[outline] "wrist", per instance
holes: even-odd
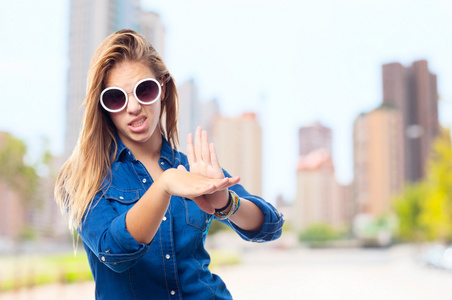
[[[216,209],[214,214],[217,219],[222,220],[228,219],[230,217],[235,214],[238,210],[240,206],[240,198],[235,192],[231,191],[228,192],[228,193],[231,200],[231,205],[228,206],[227,210],[221,211],[217,211]]]
[[[230,208],[232,204],[232,198],[230,193],[228,191],[227,196],[228,197],[227,204],[224,206],[219,208],[215,208],[215,212],[219,213],[220,212],[226,211],[226,210],[230,209]]]
[[[154,185],[158,185],[161,189],[166,195],[171,196],[171,194],[169,188],[167,177],[168,177],[168,172],[170,172],[174,169],[169,169],[164,171],[158,178],[154,183]]]

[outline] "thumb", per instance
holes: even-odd
[[[215,211],[214,207],[208,202],[207,202],[203,196],[193,197],[192,199],[198,206],[200,209],[209,214],[213,214]]]
[[[177,167],[178,170],[187,171],[184,165],[182,165],[182,164]]]

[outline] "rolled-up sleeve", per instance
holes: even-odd
[[[118,214],[107,200],[102,197],[98,196],[87,213],[78,232],[86,246],[96,255],[100,262],[104,264],[112,270],[116,272],[122,272],[133,266],[149,249],[149,245],[136,242],[127,230],[125,219],[127,212]]]
[[[238,194],[238,196],[242,198],[250,201],[256,205],[262,212],[264,216],[264,223],[260,231],[247,231],[242,229],[229,220],[223,220],[222,222],[226,224],[235,230],[244,240],[254,242],[264,242],[271,241],[277,239],[281,236],[282,232],[282,228],[284,223],[284,218],[282,214],[275,208],[269,203],[257,196],[252,195],[244,189],[244,187],[238,184],[229,188]],[[224,170],[225,176],[230,177],[230,175]]]
[[[241,198],[243,198],[248,200],[254,203],[262,212],[264,216],[264,223],[260,231],[255,232],[243,230],[229,220],[228,221],[229,225],[245,240],[253,242],[264,242],[271,241],[277,239],[281,236],[282,232],[282,228],[284,223],[284,219],[283,215],[279,212],[270,204],[266,202],[262,199],[258,197],[254,196],[246,196]]]

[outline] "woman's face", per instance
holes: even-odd
[[[115,65],[111,70],[106,82],[106,88],[111,87],[119,87],[125,90],[128,94],[128,101],[126,106],[122,111],[113,113],[109,112],[110,117],[117,129],[119,135],[124,144],[129,148],[133,147],[133,143],[145,143],[152,137],[160,140],[159,120],[161,105],[161,98],[164,97],[165,90],[165,86],[162,87],[162,92],[159,98],[155,103],[148,105],[144,105],[138,102],[134,95],[133,91],[137,83],[141,80],[147,78],[153,78],[160,82],[155,76],[150,68],[146,65],[140,62],[132,61],[124,61]]]

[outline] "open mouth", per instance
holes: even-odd
[[[146,116],[145,118],[144,116],[128,124],[129,126],[134,127],[138,127],[142,125],[146,120]]]

